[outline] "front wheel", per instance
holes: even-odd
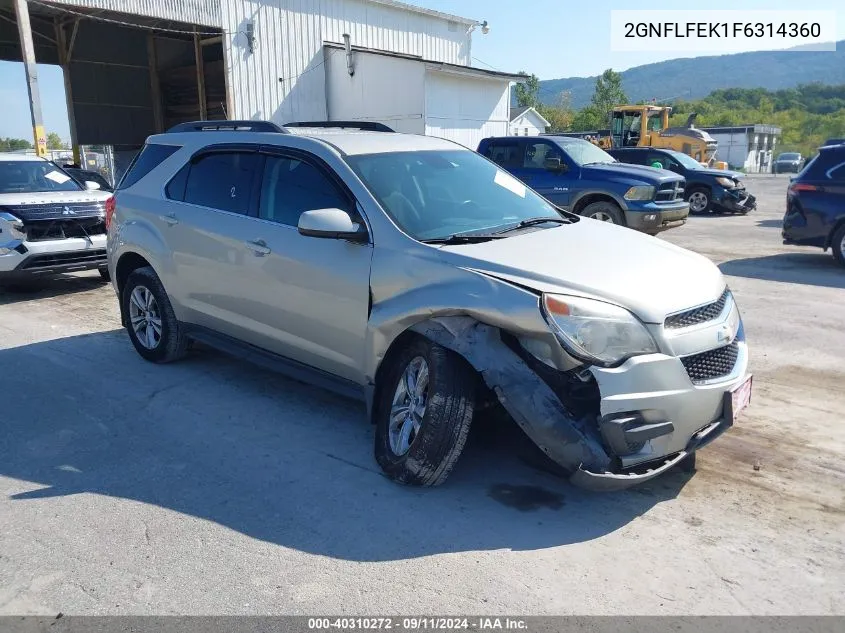
[[[598,220],[624,226],[625,223],[622,211],[615,203],[607,201],[599,201],[587,205],[579,214],[583,216]]]
[[[145,359],[152,362],[163,363],[174,361],[185,355],[187,343],[181,324],[177,320],[166,292],[160,280],[151,267],[144,267],[131,272],[122,293],[123,310],[130,339],[137,352]]]
[[[457,354],[425,339],[416,339],[395,357],[386,371],[377,406],[375,458],[386,475],[398,483],[426,486],[441,485],[447,478],[463,450],[471,424],[475,405],[476,377],[472,368]]]
[[[710,211],[712,203],[710,192],[704,188],[695,188],[690,192],[688,199],[690,206],[690,213],[704,213]]]

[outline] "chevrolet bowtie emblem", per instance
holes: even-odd
[[[723,325],[719,330],[717,334],[717,342],[722,343],[728,343],[732,342],[735,335],[733,328],[729,325]]]

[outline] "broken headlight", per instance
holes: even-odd
[[[561,343],[571,355],[588,363],[606,367],[617,365],[632,356],[659,352],[653,338],[644,325],[631,313],[622,307],[600,301],[571,296],[543,294],[543,308],[548,321],[553,328]]]

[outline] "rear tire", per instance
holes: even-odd
[[[377,407],[375,445],[375,459],[387,476],[398,483],[425,486],[438,486],[446,480],[464,448],[474,412],[477,388],[475,372],[461,356],[426,339],[417,338],[396,356],[386,369]],[[428,378],[417,380],[412,375],[420,376],[424,364]],[[408,401],[410,406],[402,407]]]
[[[689,193],[688,198],[687,198],[690,204],[690,214],[696,214],[707,213],[712,211],[712,196],[710,191],[703,187],[694,187]]]
[[[166,363],[180,359],[186,354],[187,342],[182,326],[177,320],[166,292],[160,280],[151,267],[144,267],[135,270],[129,275],[122,294],[123,310],[127,323],[126,327],[131,341],[137,352],[146,360],[157,363]]]
[[[833,234],[831,242],[831,247],[834,257],[839,264],[845,267],[845,224],[842,224]]]
[[[603,221],[608,222],[622,226],[625,226],[624,216],[619,206],[612,202],[608,201],[600,201],[589,204],[580,211],[580,215]]]

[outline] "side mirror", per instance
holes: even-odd
[[[85,189],[89,191],[93,191],[100,190],[101,188],[100,184],[94,181],[85,181],[84,184]]]
[[[565,163],[562,163],[561,159],[557,157],[552,158],[548,158],[544,160],[544,167],[547,171],[559,173],[565,171],[566,171],[567,167]]]
[[[367,242],[367,229],[362,225],[354,222],[348,212],[335,208],[304,211],[300,216],[298,223],[298,230],[301,235],[318,238],[348,240],[358,242]]]

